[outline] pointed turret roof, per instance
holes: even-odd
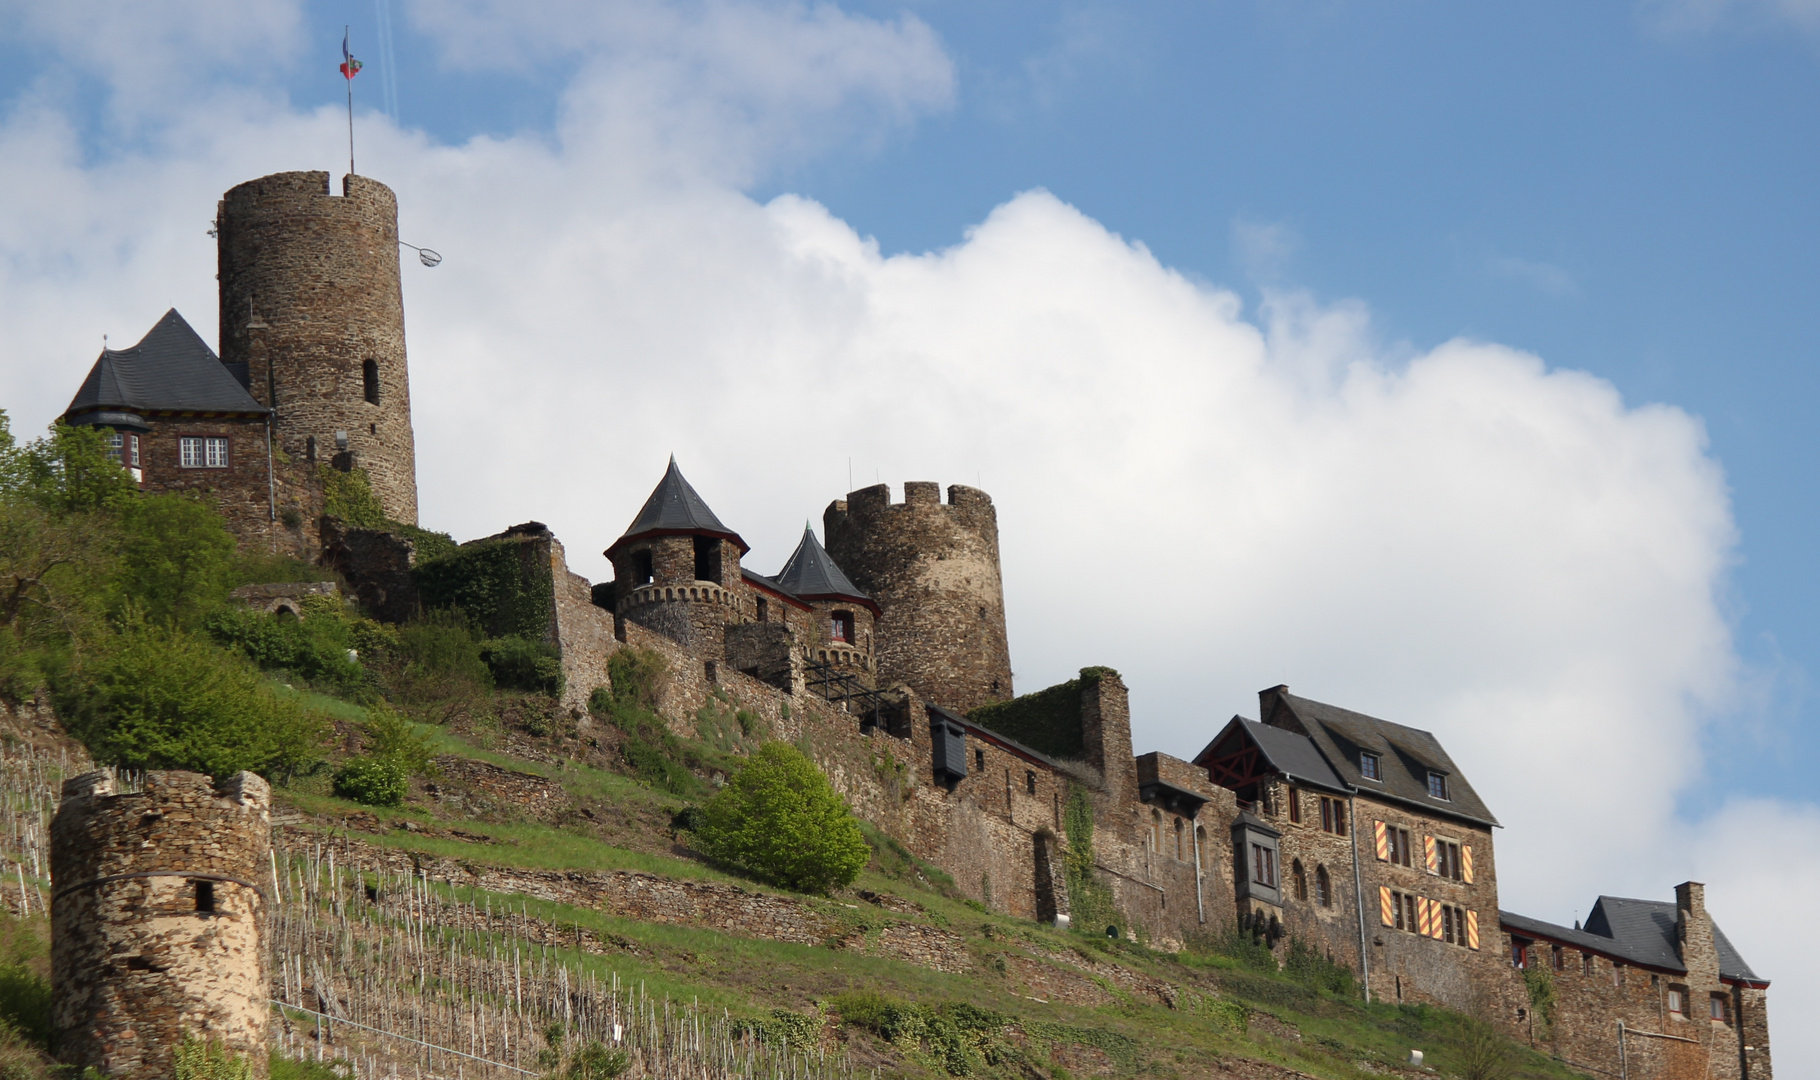
[[[133,426],[139,415],[149,411],[170,411],[262,415],[270,411],[255,400],[179,313],[171,308],[137,344],[125,349],[104,349],[63,415],[65,423]]]
[[[656,535],[707,535],[720,537],[738,544],[743,555],[750,548],[737,534],[725,526],[683,476],[672,454],[666,472],[628,529],[606,552],[609,557],[626,542],[642,537]]]
[[[844,599],[857,601],[878,610],[873,601],[853,584],[820,543],[807,524],[801,541],[775,579],[779,586],[796,596],[806,599]]]

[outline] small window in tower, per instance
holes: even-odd
[[[363,362],[363,384],[365,401],[374,405],[380,404],[380,390],[379,371],[377,362],[371,358]]]
[[[1722,993],[1715,992],[1709,996],[1709,1013],[1711,1020],[1726,1024],[1730,1023],[1729,1002],[1727,996]]]
[[[632,569],[633,585],[638,586],[650,584],[654,579],[653,553],[648,549],[635,552],[632,557]]]
[[[976,771],[984,772],[985,767],[984,753],[983,749],[975,749],[975,767]]]
[[[1026,784],[1027,794],[1034,795],[1037,793],[1037,783],[1036,774],[1032,771],[1026,770]]]
[[[854,639],[854,617],[851,612],[843,611],[832,612],[830,633],[833,641],[852,643]]]
[[[317,461],[317,446],[315,436],[311,435],[306,438],[306,461],[313,463]]]
[[[216,901],[213,881],[199,880],[194,882],[195,894],[195,911],[203,913],[212,913],[216,911]]]
[[[764,623],[768,622],[768,599],[762,596],[756,597],[756,621],[760,623]]]
[[[696,580],[715,582],[720,581],[721,543],[717,537],[695,536],[693,540],[694,544],[694,575]]]

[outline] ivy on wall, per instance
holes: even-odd
[[[1051,757],[1062,759],[1079,759],[1085,750],[1081,719],[1081,692],[1108,674],[1117,674],[1109,667],[1087,667],[1075,679],[1007,701],[987,704],[968,713],[968,719]]]
[[[540,545],[508,538],[469,543],[439,557],[419,562],[412,572],[424,609],[457,608],[467,613],[489,638],[518,637],[540,642],[549,636],[555,588],[549,560],[539,557]]]
[[[1095,874],[1094,829],[1094,809],[1088,792],[1080,784],[1070,782],[1063,810],[1063,825],[1068,847],[1063,856],[1064,873],[1069,894],[1072,929],[1095,936],[1109,926],[1118,926],[1123,922],[1116,910],[1111,889]]]

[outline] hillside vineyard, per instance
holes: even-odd
[[[774,735],[806,748],[859,815],[953,878],[962,892],[997,912],[1092,934],[1132,937],[1167,950],[1239,927],[1283,956],[1293,940],[1352,970],[1370,999],[1437,1005],[1478,1016],[1578,1068],[1614,1076],[1770,1080],[1767,988],[1707,912],[1701,883],[1681,883],[1668,901],[1599,896],[1586,923],[1565,927],[1500,909],[1492,811],[1433,734],[1270,687],[1260,692],[1257,716],[1214,725],[1193,761],[1133,749],[1126,685],[1113,669],[1086,666],[1073,681],[1014,695],[994,504],[976,487],[908,481],[897,503],[882,483],[833,500],[784,565],[772,575],[742,565],[750,546],[714,512],[672,459],[623,534],[604,546],[614,580],[594,584],[569,571],[562,542],[532,521],[460,548],[510,552],[519,570],[511,605],[519,629],[556,647],[566,680],[563,703],[580,724],[619,650],[643,649],[665,660],[655,699],[671,724],[719,700],[760,716]],[[350,175],[334,196],[326,173],[281,173],[234,187],[219,206],[220,357],[172,310],[133,348],[103,351],[61,419],[100,428],[146,490],[210,492],[242,541],[332,564],[375,615],[401,621],[417,610],[414,543],[403,530],[356,528],[323,516],[323,468],[364,474],[391,521],[418,522],[394,193],[370,179]],[[230,996],[152,987],[160,975],[89,960],[142,934],[171,933],[169,911],[135,928],[114,894],[129,887],[201,905],[196,882],[208,880],[212,940],[244,956],[229,927],[255,924],[268,850],[241,837],[207,865],[157,867],[171,879],[126,879],[100,870],[133,864],[123,827],[77,826],[119,817],[112,797],[85,777],[67,791],[55,865],[61,1021],[89,1031],[76,1063],[113,1067],[102,1045],[121,1008],[167,1009],[191,992],[228,1011]],[[204,798],[190,781],[132,796],[137,814]],[[202,831],[258,799],[213,795],[188,821]],[[1553,985],[1547,1023],[1537,1023],[1535,984]]]

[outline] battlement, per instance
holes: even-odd
[[[343,177],[340,196],[332,192],[329,173],[325,171],[297,171],[276,173],[237,185],[224,194],[219,204],[218,219],[224,221],[252,212],[268,213],[288,209],[307,212],[313,215],[338,215],[369,218],[371,224],[396,232],[397,195],[386,184],[368,177],[352,174]]]
[[[990,510],[993,506],[991,497],[981,489],[959,484],[949,485],[947,503],[941,501],[939,483],[924,481],[907,481],[903,484],[905,496],[902,501],[892,503],[890,485],[879,484],[851,492],[846,499],[832,501],[825,516],[868,516],[906,507],[942,507]]]

